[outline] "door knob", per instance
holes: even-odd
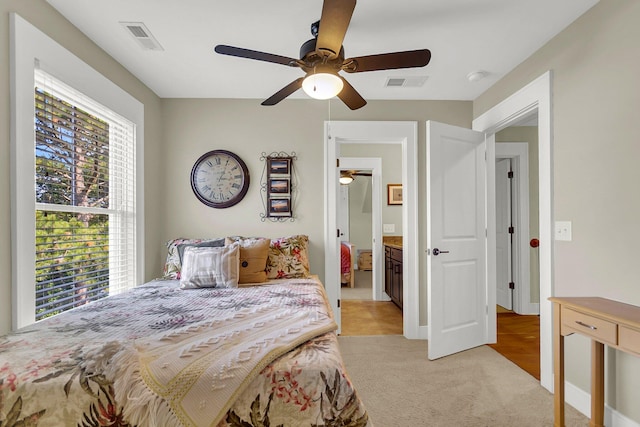
[[[439,250],[438,248],[434,248],[432,252],[434,256],[436,256],[442,253],[449,253],[449,251]]]

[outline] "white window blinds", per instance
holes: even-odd
[[[36,320],[44,318],[134,286],[136,282],[136,216],[135,125],[41,70],[35,70],[35,145],[36,225]]]

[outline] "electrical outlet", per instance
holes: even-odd
[[[555,241],[572,241],[572,221],[555,221]]]
[[[395,231],[395,224],[383,224],[383,232],[386,233],[394,233]]]

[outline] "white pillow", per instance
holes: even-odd
[[[240,253],[238,244],[221,247],[186,247],[184,251],[180,284],[182,289],[190,289],[211,287],[222,288],[230,288],[238,286],[239,276],[239,255]]]

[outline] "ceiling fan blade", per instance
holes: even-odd
[[[280,64],[294,67],[298,67],[299,65],[296,59],[278,55],[258,51],[241,48],[225,45],[217,45],[214,50],[218,53],[221,54],[251,59]]]
[[[277,92],[269,98],[262,102],[261,105],[266,106],[270,106],[275,105],[296,91],[301,88],[303,79],[305,79],[302,77],[295,80]]]
[[[332,59],[337,57],[341,49],[343,41],[356,5],[356,0],[324,0],[321,18],[317,38],[316,49],[329,53],[329,58]]]
[[[340,76],[344,84],[342,91],[337,95],[351,110],[355,110],[360,108],[364,106],[367,102],[362,97],[353,87],[349,82]]]
[[[431,52],[427,49],[389,53],[349,58],[344,61],[343,70],[350,73],[392,69],[420,67],[426,66],[430,62],[431,56]]]
[[[368,177],[372,176],[372,173],[360,172],[353,172],[352,175],[357,176],[370,176]]]

